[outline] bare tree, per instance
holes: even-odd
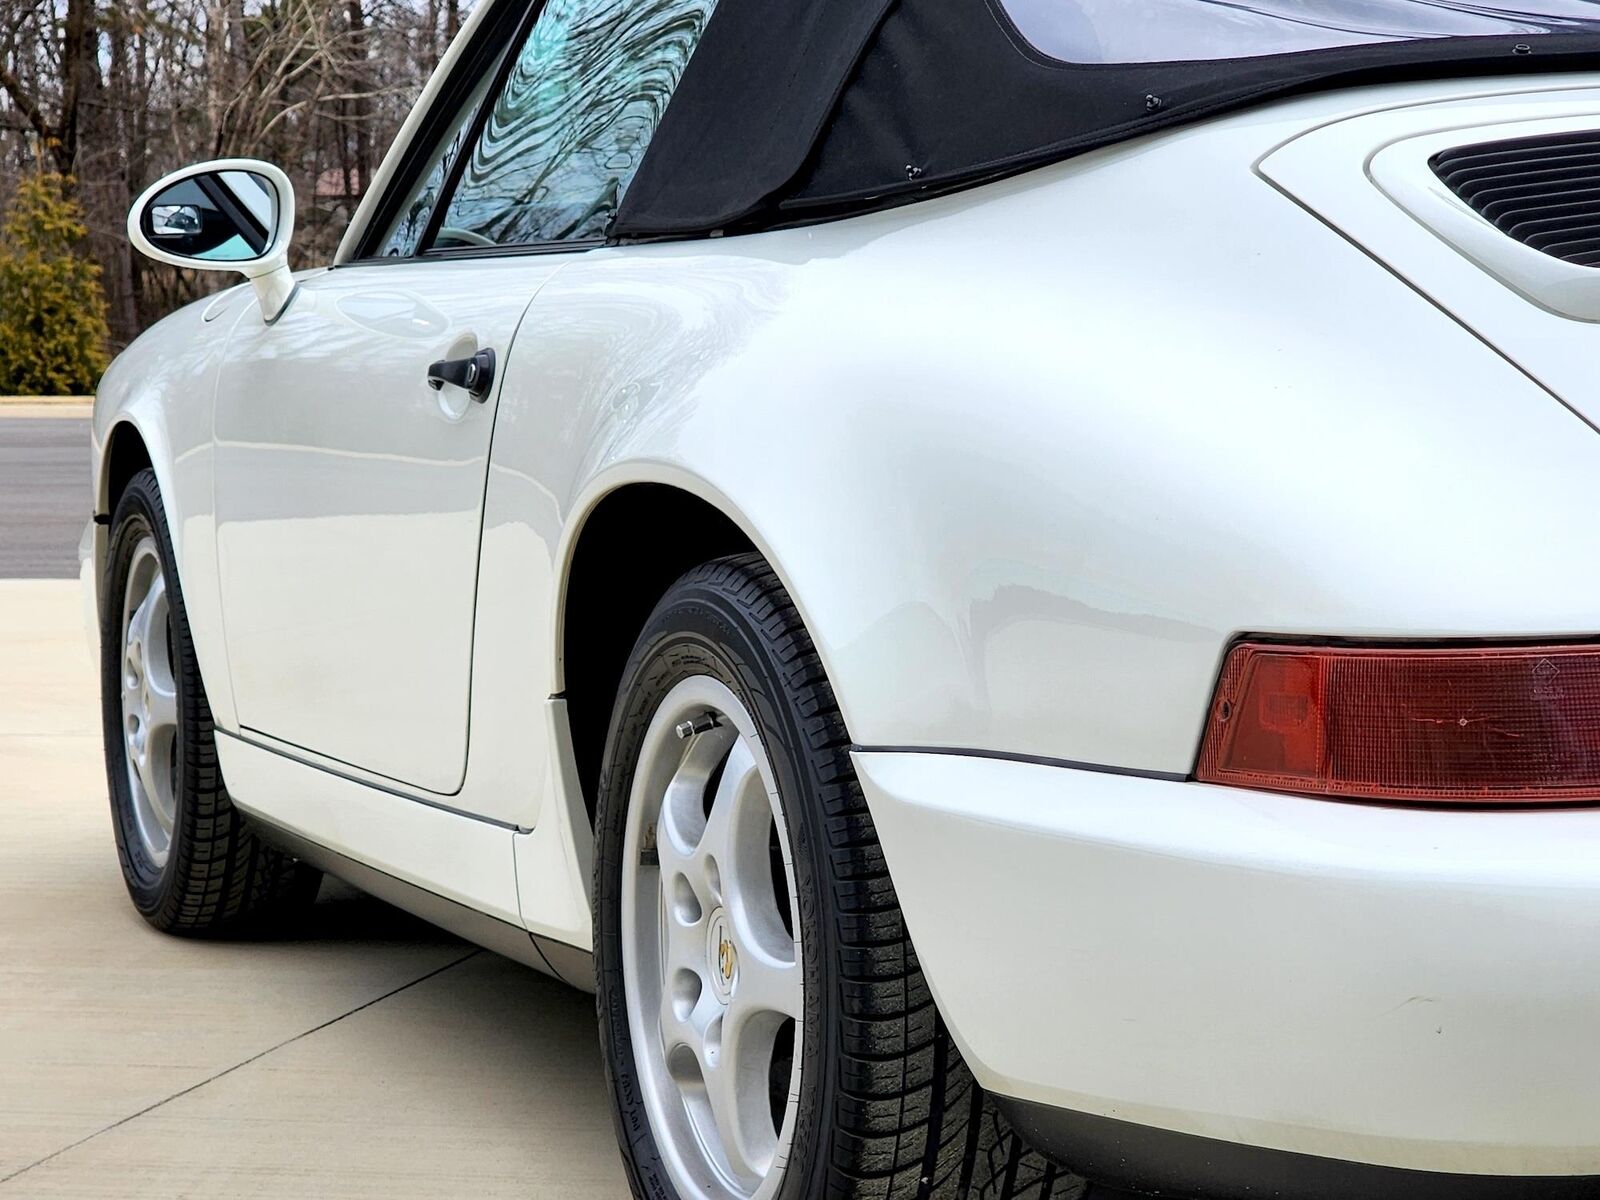
[[[102,264],[114,345],[124,344],[149,322],[219,281],[138,260],[125,241],[123,225],[128,205],[153,178],[188,161],[215,156],[262,157],[282,165],[295,184],[303,224],[295,245],[302,265],[327,260],[389,142],[462,19],[462,0],[0,0],[0,204],[24,173],[46,168],[73,177],[89,225],[88,252]]]

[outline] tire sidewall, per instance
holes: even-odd
[[[675,588],[648,622],[625,672],[606,747],[596,818],[595,886],[597,1003],[602,1047],[625,1162],[636,1195],[656,1200],[677,1200],[651,1128],[632,1046],[621,950],[622,852],[633,781],[645,733],[665,696],[681,681],[701,674],[728,686],[754,720],[777,784],[793,860],[805,984],[804,1020],[795,1051],[801,1061],[801,1092],[787,1170],[779,1200],[796,1200],[821,1194],[827,1158],[817,1144],[826,1134],[821,1098],[831,1094],[834,1031],[824,999],[832,994],[835,956],[828,922],[820,918],[826,889],[815,854],[823,836],[813,806],[803,802],[812,783],[790,697],[786,694],[770,648],[733,599],[704,586],[692,589]]]
[[[172,881],[180,859],[187,853],[188,762],[187,743],[191,735],[188,680],[181,664],[186,660],[187,634],[172,545],[161,510],[160,495],[152,471],[138,473],[123,492],[111,521],[100,615],[104,750],[115,839],[127,888],[137,909],[148,918],[163,908],[173,890]],[[178,716],[177,744],[174,749],[178,766],[172,839],[165,864],[157,866],[145,850],[136,825],[122,725],[121,690],[123,613],[129,568],[136,547],[147,534],[155,540],[168,593],[173,637]]]

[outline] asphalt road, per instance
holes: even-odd
[[[87,418],[9,417],[0,411],[0,578],[73,578],[78,574],[77,545],[90,511],[90,423]]]

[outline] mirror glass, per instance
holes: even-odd
[[[268,249],[277,224],[278,200],[274,185],[256,172],[240,171],[205,172],[173,184],[156,195],[142,214],[143,232],[153,245],[170,253],[206,262],[235,263],[260,258]]]

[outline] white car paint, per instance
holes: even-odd
[[[998,184],[870,216],[753,236],[420,267],[345,264],[313,278],[276,326],[235,300],[210,324],[188,309],[149,332],[108,371],[96,408],[97,447],[123,422],[145,437],[161,483],[230,788],[241,805],[351,858],[585,950],[589,837],[563,707],[562,598],[586,514],[616,487],[669,484],[710,502],[746,531],[794,595],[838,695],[926,972],[979,1079],[1013,1094],[1257,1144],[1447,1171],[1600,1172],[1600,1152],[1557,1110],[1597,1099],[1576,1055],[1513,1128],[1478,1074],[1522,1045],[1549,1054],[1539,1021],[1588,1046],[1600,1031],[1589,969],[1560,955],[1589,943],[1600,868],[1577,853],[1589,818],[1533,814],[1406,814],[1069,769],[1074,762],[1180,778],[1189,774],[1222,650],[1239,632],[1353,636],[1586,636],[1600,632],[1600,441],[1556,396],[1581,407],[1579,323],[1537,309],[1398,206],[1361,169],[1389,137],[1386,113],[1424,114],[1520,94],[1525,80],[1335,91],[1120,145]],[[454,416],[427,407],[422,371],[454,339],[504,350],[497,399]],[[349,316],[403,292],[446,322],[424,338],[363,328]],[[1285,977],[1263,989],[1256,948],[1232,935],[1244,919],[1278,930]],[[1084,978],[1117,984],[1105,997],[1070,999],[1096,1040],[1067,1054],[1061,1007]],[[1558,971],[1554,998],[1513,989],[1503,963]],[[1416,1042],[1431,996],[1466,1041]],[[1577,78],[1544,81],[1573,115],[1600,120]],[[349,471],[290,490],[277,472],[316,461]],[[1325,1048],[1371,1037],[1371,1052],[1330,1063]],[[472,479],[482,479],[482,542],[474,547]],[[913,752],[954,748],[1055,766]],[[1336,136],[1342,154],[1295,150]]]
[[[1592,366],[1600,346],[1600,282],[1579,273],[1583,270],[1507,239],[1449,194],[1425,193],[1418,177],[1422,150],[1484,137],[1517,137],[1594,126],[1600,92],[1587,77],[1554,79],[1514,92],[1474,89],[1466,96],[1333,119],[1288,141],[1261,162],[1262,174],[1368,251],[1593,423],[1600,418],[1600,396]]]
[[[1594,998],[1600,990],[1600,811],[1444,812],[1362,805],[953,756],[866,753],[855,758],[918,952],[944,1016],[981,1082],[999,1093],[1185,1133],[1333,1158],[1436,1171],[1524,1175],[1592,1174],[1596,1164],[1594,1115],[1600,1104],[1600,1044]]]
[[[215,436],[218,559],[237,720],[249,733],[442,796],[457,793],[464,782],[479,540],[498,395],[477,403],[458,387],[435,391],[425,381],[428,364],[492,347],[507,352],[530,299],[558,268],[563,255],[464,262],[407,263],[331,271],[303,283],[294,304],[270,327],[251,314],[235,321],[217,384]],[[509,823],[531,825],[525,803],[513,792],[460,799],[457,807]]]

